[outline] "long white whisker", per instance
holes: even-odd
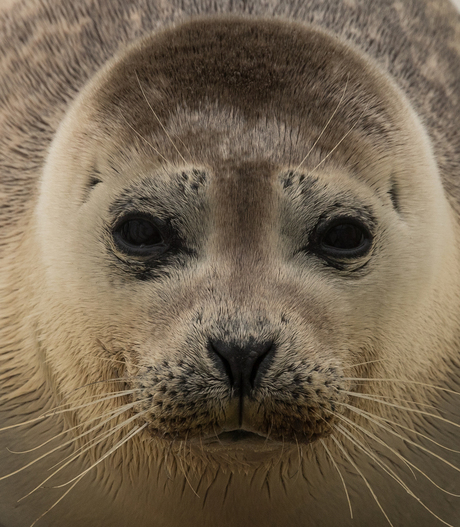
[[[58,415],[90,406],[102,402],[134,393],[139,390],[129,390],[121,394],[113,395],[109,397],[105,397],[101,399],[87,403],[81,405],[76,407],[68,408],[64,410],[51,410],[37,417],[30,420],[1,428],[0,427],[0,432],[7,430],[34,423],[52,416]]]
[[[451,493],[442,488],[432,481],[426,474],[413,464],[411,463],[400,454],[386,444],[376,436],[370,433],[355,423],[341,416],[345,420],[354,427],[359,429],[365,433],[374,440],[383,446],[388,449],[402,461],[411,466],[423,475],[435,486],[440,490],[455,497],[460,497],[460,496]],[[423,502],[388,466],[387,469],[394,473],[394,477],[382,466],[383,462],[381,461],[375,460],[378,464],[404,488],[406,492],[419,502],[430,514],[441,522],[449,527],[455,527],[445,521],[436,514],[427,506]],[[367,455],[371,455],[368,451]]]
[[[313,150],[328,127],[330,123],[336,114],[342,103],[348,86],[349,78],[349,74],[348,74],[344,89],[341,97],[336,107],[331,116],[325,125],[310,149],[297,167],[294,169],[293,174],[295,174],[300,168],[309,156]]]
[[[383,461],[377,457],[377,455],[372,452],[370,448],[366,447],[364,444],[351,434],[351,432],[340,425],[335,425],[335,428],[345,436],[348,440],[354,444],[363,452],[372,459],[405,490],[409,494],[416,498],[410,489],[404,482],[396,473],[393,469],[392,469]]]
[[[70,403],[65,403],[49,411],[42,415],[43,418],[81,409],[87,407],[103,402],[114,399],[133,394],[139,391],[139,389],[131,389],[117,392],[111,392],[107,395],[102,395],[102,397],[99,395],[90,396],[89,399],[93,398],[94,400],[82,404],[78,406],[73,407],[62,410],[58,410],[58,409],[68,405]]]
[[[299,462],[298,463],[298,467],[295,473],[292,477],[291,479],[297,476],[298,476],[299,473],[302,465],[303,453],[301,448],[300,447],[298,440],[296,436],[294,436],[295,438],[298,455]]]
[[[344,427],[337,425],[335,428],[337,429],[354,444],[373,460],[391,477],[412,497],[417,501],[434,517],[442,523],[450,527],[455,527],[450,524],[446,522],[425,505],[419,497],[414,494],[414,493],[393,470],[385,463],[377,458],[369,449],[365,448],[359,440],[351,435]]]
[[[346,381],[373,382],[390,382],[407,384],[411,384],[421,386],[456,395],[460,395],[460,392],[439,386],[421,382],[402,379],[386,378],[356,378],[351,377],[342,379]]]
[[[355,392],[351,392],[343,390],[340,392],[351,396],[368,400],[391,407],[422,415],[428,416],[447,423],[455,427],[460,428],[460,424],[449,420],[441,416],[413,408],[409,408],[385,401],[363,394],[359,394]]]
[[[4,476],[0,477],[0,481],[1,481],[21,472],[26,469],[60,449],[71,444],[80,438],[101,426],[102,425],[98,424],[90,430],[86,432],[75,438],[70,439],[70,440],[56,447],[32,461],[20,468]],[[112,419],[111,416],[108,420]],[[133,404],[135,403],[130,403]],[[127,410],[122,410],[125,411]]]
[[[397,397],[389,395],[389,396],[369,394],[364,394],[371,400],[377,402],[381,402],[384,400],[403,403],[417,405],[415,406],[420,406],[426,408],[436,409],[437,407],[433,405],[427,403],[423,403],[411,400],[404,399]],[[361,392],[353,391],[355,392],[349,392],[354,394],[358,397],[363,394]]]
[[[123,119],[130,129],[141,139],[160,157],[167,163],[169,163],[165,156],[161,154],[157,148],[155,147],[132,126],[127,120],[121,112],[120,113],[120,114]]]
[[[364,416],[369,416],[380,421],[380,420],[403,429],[408,431],[431,442],[437,446],[447,451],[455,453],[460,454],[459,450],[452,449],[436,441],[427,435],[417,431],[411,428],[390,419],[375,415],[361,409],[359,409],[360,414]],[[356,412],[357,408],[352,405],[348,405],[345,403],[340,403],[344,406],[355,412]]]
[[[93,386],[100,384],[108,384],[116,382],[126,382],[132,380],[132,378],[128,377],[116,377],[118,378],[113,378],[96,381],[93,381],[86,384],[78,387],[72,390],[68,393],[65,396],[63,400],[67,398],[72,394],[76,392],[87,388]]]
[[[49,508],[34,521],[30,526],[30,527],[34,527],[35,524],[49,512],[61,501],[65,498],[65,497],[78,483],[83,477],[84,476],[81,476],[61,497]]]
[[[83,471],[77,478],[74,478],[74,482],[66,492],[49,508],[38,518],[32,523],[30,527],[32,527],[42,518],[56,506],[78,483],[89,471],[90,469]],[[129,437],[126,437],[125,440],[118,442],[117,448],[121,446],[125,442],[130,439],[148,425],[147,423],[141,427],[137,429],[134,433],[129,434]],[[90,468],[92,468],[96,465],[94,465]]]
[[[14,451],[8,448],[7,450],[11,453],[20,455],[32,452],[37,450],[43,447],[51,442],[56,439],[68,433],[91,423],[98,420],[98,419],[102,419],[107,416],[113,416],[119,411],[116,409],[104,414],[97,416],[93,418],[88,421],[83,422],[69,429],[65,429],[65,430],[49,439],[37,446],[31,449],[22,451]],[[102,426],[105,422],[98,424],[98,426]],[[78,439],[82,436],[78,436],[78,437],[74,439]]]
[[[437,454],[407,438],[406,438],[392,429],[375,420],[371,415],[366,412],[350,406],[350,409],[358,415],[362,415],[367,419],[386,431],[405,442],[410,444],[420,449],[443,462],[458,472],[460,472],[460,468],[457,467]],[[359,425],[353,422],[344,416],[340,416],[340,418],[351,424],[376,441],[382,444],[397,456],[402,457],[398,452],[387,445],[370,432]],[[435,483],[431,478],[415,465],[406,459],[406,462],[431,482],[435,486],[440,490],[454,497],[460,497],[460,495],[452,493],[444,489]]]
[[[109,422],[114,419],[133,408],[137,403],[136,401],[119,408],[106,419],[102,422],[93,427],[82,434],[72,439],[70,442],[74,443],[83,437],[103,426]],[[49,468],[50,471],[61,464],[65,461],[79,452],[84,448],[97,441],[100,437],[96,436],[88,441],[87,443],[81,446],[74,451],[68,456],[61,460],[57,463]],[[107,432],[112,433],[112,430]]]
[[[392,523],[386,513],[379,501],[368,481],[363,474],[359,469],[350,456],[342,446],[338,440],[331,434],[332,441],[333,440],[341,451],[361,477],[365,483],[379,508],[385,517],[390,526],[394,527]]]
[[[344,134],[344,135],[331,151],[309,172],[310,175],[320,167],[333,153],[354,129],[357,125],[361,119],[361,118],[367,110],[368,106],[366,106],[366,107],[361,113],[354,124],[352,126],[348,132]]]
[[[58,473],[64,468],[77,459],[84,453],[103,441],[114,434],[119,430],[143,414],[136,414],[122,423],[118,425],[108,432],[97,438],[97,442],[92,442],[85,448],[74,455],[65,463],[61,467],[56,470],[49,476],[27,494],[18,500],[19,501],[23,500],[32,494]]]
[[[170,142],[178,154],[185,164],[187,164],[186,160],[185,159],[180,152],[171,138],[165,127],[157,115],[147,98],[145,93],[143,89],[137,73],[137,71],[136,70],[135,74],[137,81],[143,96],[146,102],[157,121],[159,123]],[[186,148],[189,155],[191,157],[190,153],[187,148],[183,145]]]
[[[105,459],[113,453],[125,443],[133,437],[139,433],[149,425],[149,423],[145,423],[145,424],[141,426],[137,425],[135,427],[126,437],[121,440],[97,461],[91,465],[88,469],[86,469],[77,476],[65,483],[52,488],[61,488],[70,484],[76,480],[80,478],[86,474]]]
[[[351,520],[352,518],[353,520],[353,512],[351,502],[345,481],[341,472],[336,462],[331,453],[322,438],[320,441],[338,473],[342,483],[346,496],[349,507]]]
[[[179,462],[183,475],[188,485],[194,494],[199,498],[201,498],[200,497],[195,490],[191,484],[187,476],[185,468],[183,467],[181,457],[180,450],[183,444],[184,446],[184,458],[185,456],[185,441],[181,441],[181,446],[180,444],[179,452],[177,458]]]
[[[389,360],[387,359],[375,359],[377,360],[372,360],[355,364],[350,365],[343,368],[345,370],[354,368],[365,365],[381,362],[385,362]],[[351,379],[346,379],[349,380]]]

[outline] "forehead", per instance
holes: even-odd
[[[360,138],[364,147],[375,150],[390,138],[396,127],[392,114],[391,99],[382,80],[364,59],[329,35],[314,29],[285,22],[262,20],[245,20],[229,17],[204,19],[180,25],[150,37],[131,49],[109,67],[101,77],[98,88],[92,95],[92,117],[106,133],[125,133],[124,142],[136,142],[164,136],[165,128],[175,135],[180,144],[173,145],[166,139],[160,154],[170,159],[177,156],[185,158],[187,152],[196,157],[204,152],[201,144],[212,145],[212,154],[224,158],[232,153],[240,159],[244,153],[244,146],[257,156],[258,146],[262,146],[265,159],[272,148],[283,149],[284,162],[299,163],[305,155],[305,147],[321,135],[319,146],[338,155],[342,154]],[[332,117],[331,126],[325,126]]]

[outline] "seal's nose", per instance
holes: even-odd
[[[252,338],[245,344],[230,342],[217,339],[209,340],[209,348],[218,367],[226,373],[229,382],[234,391],[234,395],[241,397],[247,395],[255,386],[257,375],[262,364],[274,352],[274,341],[265,341],[261,342]]]

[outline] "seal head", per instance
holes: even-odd
[[[448,314],[431,307],[449,286],[451,277],[440,272],[454,259],[454,248],[444,243],[454,228],[428,140],[417,116],[393,82],[358,52],[320,30],[285,22],[231,18],[211,18],[189,22],[146,38],[111,61],[85,88],[61,125],[46,162],[37,211],[40,257],[45,269],[38,325],[56,388],[68,397],[83,384],[100,396],[113,378],[130,392],[126,399],[110,399],[104,403],[110,411],[126,404],[142,432],[164,443],[187,440],[209,458],[233,452],[232,464],[259,451],[277,454],[283,442],[293,446],[329,437],[338,419],[360,420],[348,407],[350,392],[361,391],[354,378],[378,376],[384,362],[385,378],[401,377],[409,363],[417,379],[437,364],[430,354],[437,324],[453,327]],[[76,411],[76,421],[85,422],[87,409]],[[414,347],[420,360],[413,364]],[[371,404],[361,399],[360,409]]]

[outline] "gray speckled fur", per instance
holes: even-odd
[[[88,79],[118,50],[131,41],[161,27],[199,14],[220,13],[248,14],[255,16],[289,17],[326,28],[352,42],[379,62],[393,75],[423,120],[430,134],[446,188],[455,207],[459,196],[460,138],[458,130],[460,115],[460,15],[447,0],[424,1],[420,0],[389,1],[341,0],[270,1],[175,2],[171,1],[99,2],[82,1],[38,2],[27,0],[16,4],[6,13],[0,13],[0,125],[2,132],[0,139],[0,188],[3,196],[0,212],[2,224],[18,221],[20,211],[37,189],[37,171],[42,165],[47,148],[68,105]],[[23,184],[16,184],[19,176]]]

